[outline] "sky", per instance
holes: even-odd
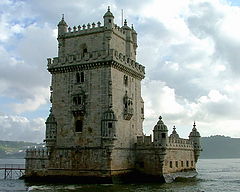
[[[57,25],[64,13],[66,23],[71,27],[99,21],[103,22],[103,16],[109,5],[115,17],[115,23],[121,26],[121,10],[124,9],[124,16],[127,20],[129,25],[133,24],[138,34],[138,40],[137,61],[146,67],[146,76],[142,83],[142,94],[145,104],[144,134],[152,134],[152,130],[161,115],[171,134],[174,124],[180,136],[187,138],[195,120],[201,136],[222,135],[234,137],[240,137],[240,53],[240,0],[151,0],[105,0],[101,1],[89,0],[0,0],[0,7],[0,140],[9,140],[42,142],[45,136],[45,120],[48,116],[50,107],[49,96],[50,75],[47,70],[47,58],[57,57]]]

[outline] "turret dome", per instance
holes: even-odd
[[[167,132],[168,131],[167,127],[162,120],[162,118],[160,115],[159,120],[156,125],[155,124],[154,130],[159,130],[160,131]]]
[[[195,121],[193,127],[193,128],[191,132],[190,133],[189,137],[200,137],[200,133],[197,131]]]
[[[110,10],[110,6],[108,6],[108,9],[106,13],[104,14],[103,18],[108,17],[113,17],[114,19],[114,17],[111,11]]]
[[[64,19],[64,15],[63,15],[61,20],[58,24],[58,26],[63,25],[63,26],[67,26],[67,24]]]
[[[114,112],[110,107],[108,110],[103,113],[103,120],[104,120],[107,121],[105,120],[110,121],[116,121],[116,118]]]
[[[50,110],[50,113],[46,121],[46,124],[55,123],[56,123],[56,120],[52,112],[52,107]]]
[[[176,127],[174,125],[172,133],[170,136],[170,137],[175,138],[179,138],[179,136],[176,130]]]

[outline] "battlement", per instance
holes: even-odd
[[[169,137],[168,140],[168,147],[173,148],[189,148],[187,149],[191,148],[194,148],[193,142],[188,139],[178,138],[173,138]]]
[[[86,64],[90,64],[100,62],[113,60],[120,64],[124,67],[129,69],[136,73],[140,74],[143,78],[144,77],[145,71],[145,67],[135,61],[113,49],[108,50],[110,51],[105,50],[90,52],[84,54],[80,54],[70,55],[63,57],[56,57],[52,59],[50,58],[46,59],[48,60],[48,68],[51,72],[51,69],[64,67],[68,66]]]
[[[45,147],[41,147],[37,148],[30,148],[26,150],[26,154],[25,159],[46,159],[48,158],[50,153],[48,149]]]
[[[144,135],[142,136],[137,136],[137,145],[140,146],[147,146],[152,145],[152,136],[151,135],[149,136]]]
[[[194,148],[193,142],[188,139],[178,138],[174,138],[168,137],[168,139],[167,148],[171,148],[192,149]],[[160,146],[161,146],[161,144],[152,142],[152,135],[148,136],[144,136],[146,135],[142,136],[137,136],[137,146],[145,147],[156,146],[156,144]]]
[[[92,24],[88,23],[87,25],[83,24],[81,27],[81,25],[70,27],[69,26],[66,33],[64,33],[64,37],[69,38],[67,37],[72,37],[94,33],[105,32],[103,31],[108,30],[110,29],[106,29],[106,27],[102,25],[100,21],[99,21],[96,23],[93,22]],[[117,35],[124,39],[126,39],[126,33],[124,29],[116,24],[114,24],[114,26],[111,30]],[[133,32],[132,28],[131,31],[132,32]]]
[[[81,25],[70,27],[68,27],[68,29],[66,33],[64,33],[65,37],[69,37],[81,35],[90,33],[94,33],[103,31],[104,27],[102,26],[100,21],[98,21],[95,25],[94,21],[91,25],[89,22],[86,26],[84,23],[81,27]]]

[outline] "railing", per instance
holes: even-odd
[[[25,171],[25,164],[0,164],[0,171],[4,171],[4,179],[11,179],[18,178],[24,175]]]

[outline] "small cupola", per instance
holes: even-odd
[[[67,28],[68,26],[64,19],[64,15],[63,13],[61,21],[59,22],[57,26],[58,26],[58,36],[62,36],[63,34],[67,32]]]
[[[50,108],[50,113],[46,121],[46,124],[55,124],[56,122],[55,118],[52,112],[52,108]]]
[[[160,116],[158,121],[156,125],[154,126],[154,130],[163,132],[167,132],[168,131],[167,127],[162,120],[162,117]]]
[[[53,147],[56,141],[57,131],[57,123],[52,111],[52,107],[50,110],[50,113],[45,123],[46,125],[46,139],[44,141],[46,142],[46,146],[49,147]]]
[[[122,28],[126,30],[131,30],[131,29],[127,24],[127,20],[125,18],[124,23],[124,24]]]
[[[179,136],[176,130],[176,128],[177,127],[173,126],[173,130],[171,135],[169,136],[172,138],[179,138]]]
[[[162,117],[160,116],[158,121],[156,125],[154,126],[153,135],[154,139],[153,137],[153,142],[158,146],[166,147],[168,142],[168,131],[167,127],[162,120]]]
[[[114,17],[110,10],[110,6],[108,6],[108,10],[107,11],[104,15],[103,17],[104,19],[104,26],[107,28],[112,28],[114,24]]]
[[[195,120],[193,126],[191,133],[190,131],[189,139],[191,137],[201,137],[199,132],[198,132],[196,128],[196,125]]]

